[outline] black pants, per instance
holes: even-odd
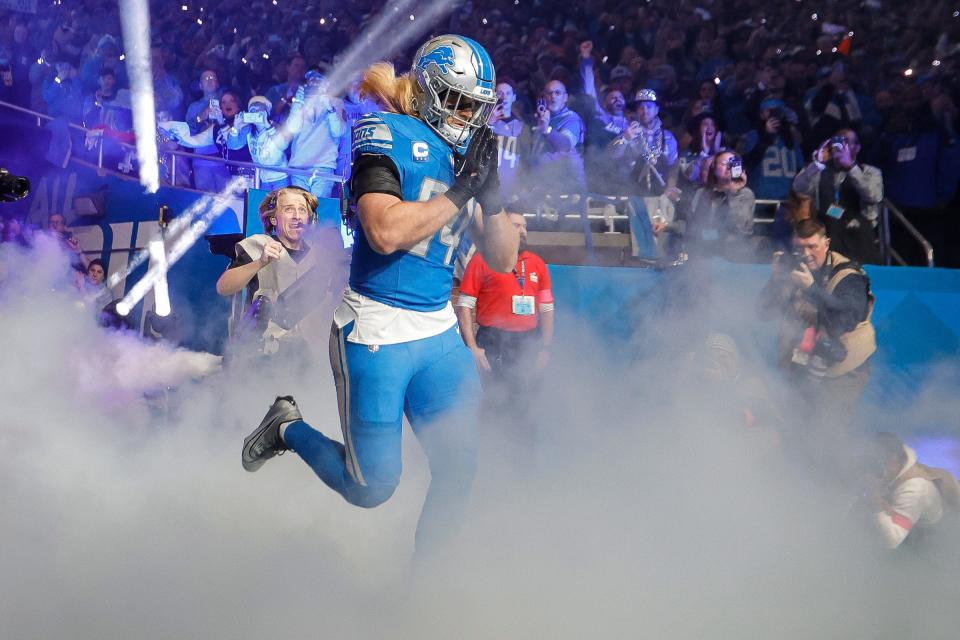
[[[537,357],[540,344],[539,331],[513,332],[482,326],[477,331],[476,342],[484,351],[491,368],[491,373],[482,377],[484,392],[482,407],[483,429],[488,437],[494,437],[500,444],[500,450],[508,450],[516,459],[510,463],[519,471],[530,471],[536,435],[534,411],[540,374],[537,369]]]
[[[490,327],[480,326],[477,332],[476,339],[478,346],[485,350],[487,359],[494,373],[508,377],[522,375],[523,370],[533,371],[537,352],[539,345],[539,334],[536,330],[523,332],[504,331]]]

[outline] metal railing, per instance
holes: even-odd
[[[582,220],[587,247],[592,245],[590,222],[601,220],[606,224],[606,233],[617,233],[614,226],[616,221],[629,220],[629,215],[609,212],[608,205],[624,205],[629,197],[590,193],[559,196],[559,208],[568,208],[583,200],[582,210],[576,213],[558,213],[554,216],[537,213],[525,213],[526,218]],[[881,254],[885,264],[896,263],[905,267],[908,263],[891,245],[891,221],[900,224],[921,247],[924,253],[928,267],[934,267],[934,251],[931,244],[890,200],[884,198],[881,207],[879,235]],[[218,163],[229,166],[254,170],[254,188],[260,188],[260,170],[285,173],[289,176],[302,176],[319,178],[344,183],[346,178],[338,174],[286,167],[272,167],[249,162],[230,160],[217,156],[210,156],[176,150],[163,150],[158,150],[158,155],[171,155],[170,185],[176,187],[176,157]],[[0,100],[0,107],[28,115],[37,119],[37,126],[41,127],[43,121],[51,121],[57,118]],[[103,149],[104,137],[101,132],[98,138],[97,168],[121,175],[126,175],[103,167]],[[759,207],[769,207],[775,211],[784,201],[773,199],[759,199],[754,203]],[[92,130],[74,123],[67,123],[70,128],[86,134],[103,130]],[[753,222],[761,224],[773,224],[775,217],[755,216]],[[135,151],[135,145],[112,139],[116,143],[123,148]],[[599,203],[601,213],[595,213],[598,209],[590,203]]]
[[[905,259],[893,248],[891,238],[891,221],[899,223],[915,241],[919,244],[923,251],[927,267],[935,267],[933,246],[892,202],[885,197],[880,206],[880,215],[878,232],[881,255],[884,264],[890,265],[895,262],[901,266],[909,266]],[[776,209],[784,202],[780,200],[756,200],[756,206],[770,206]],[[775,219],[763,217],[755,217],[753,221],[761,223],[772,223]]]
[[[886,264],[890,265],[893,261],[902,266],[908,266],[906,260],[893,247],[891,241],[891,220],[900,224],[907,232],[921,247],[924,253],[927,267],[935,267],[934,250],[932,245],[891,201],[884,199],[881,208],[881,250]]]
[[[302,176],[333,181],[343,184],[347,178],[338,174],[306,169],[267,166],[254,163],[227,159],[217,156],[211,156],[177,150],[162,150],[158,149],[158,156],[171,156],[170,186],[176,186],[177,166],[176,157],[182,157],[187,159],[207,161],[234,167],[250,169],[254,170],[254,188],[260,188],[260,171],[264,170],[273,172],[284,173],[290,176]],[[97,160],[97,167],[103,170],[103,148],[104,140],[103,129],[90,129],[74,123],[67,122],[68,128],[88,134],[95,134],[98,139]],[[42,123],[59,119],[11,103],[0,101],[1,107],[36,118],[38,128],[42,127]],[[136,151],[136,145],[111,138],[114,143],[127,150]]]

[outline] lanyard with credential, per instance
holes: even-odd
[[[513,270],[513,274],[519,285],[521,289],[521,294],[525,293],[524,292],[525,278],[525,259],[520,259],[521,267],[521,273],[519,277],[517,277],[516,269]]]
[[[840,191],[843,184],[846,179],[846,174],[838,175],[839,181],[835,181],[834,190],[835,197],[834,198],[834,204],[839,205]]]

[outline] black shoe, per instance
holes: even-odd
[[[280,436],[279,429],[281,424],[288,422],[302,419],[301,414],[292,396],[282,396],[277,398],[258,427],[245,439],[242,454],[242,467],[249,472],[257,471],[267,460],[287,450]]]

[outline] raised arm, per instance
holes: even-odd
[[[213,125],[195,134],[185,135],[170,127],[171,122],[159,122],[158,126],[171,132],[177,143],[184,147],[191,148],[196,148],[213,145],[214,144]],[[185,125],[187,123],[179,123]]]

